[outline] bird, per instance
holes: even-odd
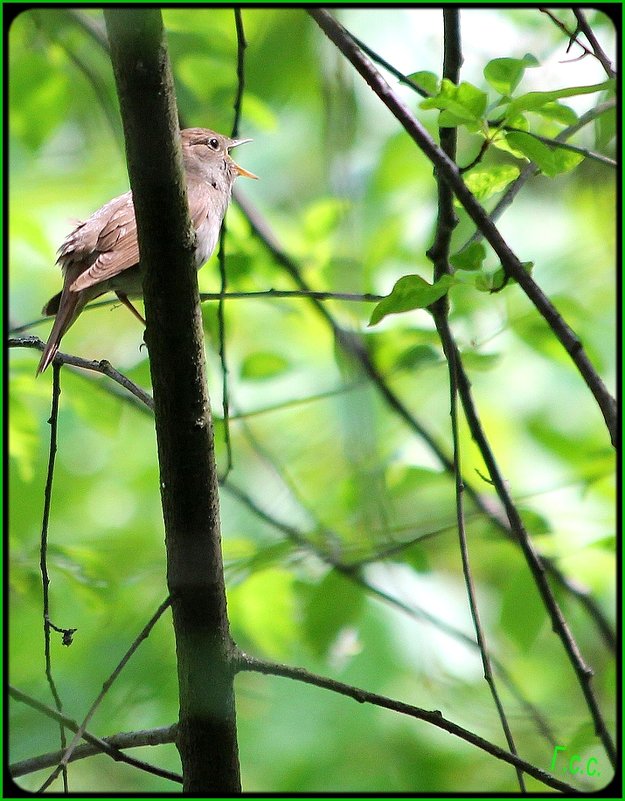
[[[142,297],[142,274],[132,193],[128,191],[108,202],[83,222],[79,222],[63,241],[56,254],[63,276],[63,288],[44,305],[42,315],[56,317],[35,374],[42,374],[54,359],[62,338],[81,313],[88,302],[108,292],[114,292],[122,303],[145,325],[143,318],[131,303],[130,298]],[[258,177],[234,162],[229,153],[229,149],[253,140],[229,138],[209,129],[188,127],[180,132],[190,217],[196,233],[195,262],[197,270],[205,263],[214,250],[231,195],[232,187],[237,176]]]

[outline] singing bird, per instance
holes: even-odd
[[[43,372],[54,359],[63,336],[78,317],[88,302],[108,292],[113,292],[144,324],[144,320],[128,299],[142,296],[142,275],[132,194],[130,191],[111,200],[83,222],[79,223],[59,247],[57,263],[61,265],[64,281],[62,290],[45,304],[42,314],[56,317],[37,369],[37,375]],[[232,139],[208,129],[190,128],[181,131],[182,152],[191,221],[196,231],[195,263],[198,270],[214,250],[231,195],[232,187],[237,175],[258,178],[234,162],[229,153],[229,149],[252,140],[246,139]]]

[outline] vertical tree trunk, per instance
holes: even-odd
[[[240,792],[232,661],[221,552],[218,489],[214,456],[212,423],[206,385],[202,327],[193,250],[195,236],[189,220],[179,141],[175,97],[159,9],[137,9],[104,11],[125,132],[130,181],[133,192],[144,278],[146,334],[153,385],[162,500],[168,564],[167,577],[171,594],[177,653],[180,705],[178,744],[182,762],[185,792],[207,795],[231,795]]]

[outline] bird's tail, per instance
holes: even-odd
[[[36,372],[37,376],[46,370],[54,358],[59,348],[61,339],[76,319],[87,301],[82,292],[71,292],[67,286],[61,294],[57,304],[57,296],[47,303],[43,310],[43,314],[56,314],[55,320]]]

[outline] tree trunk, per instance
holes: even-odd
[[[180,711],[178,741],[184,776],[183,792],[210,795],[230,795],[240,792],[232,661],[233,644],[229,634],[220,539],[219,506],[211,414],[206,384],[203,338],[196,272],[193,260],[194,233],[189,218],[181,158],[175,99],[160,10],[136,8],[104,11],[125,133],[130,182],[133,192],[144,281],[146,332],[153,386],[162,502],[167,548],[167,577],[171,595],[178,664]]]

